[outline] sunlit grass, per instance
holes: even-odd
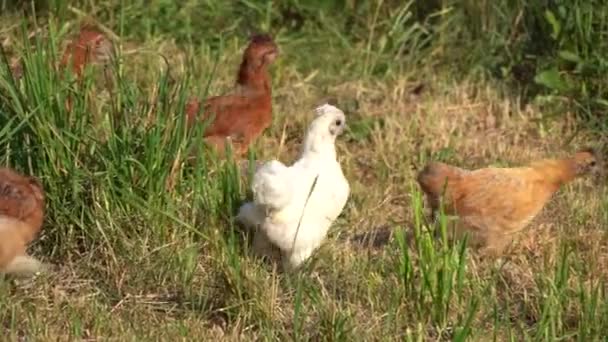
[[[291,1],[280,5],[257,1],[186,1],[180,6],[160,1],[100,1],[93,4],[56,0],[50,12],[40,11],[37,21],[10,11],[0,17],[7,25],[0,81],[0,146],[2,163],[41,178],[47,193],[47,216],[40,240],[32,246],[33,254],[54,265],[54,271],[26,284],[0,279],[0,319],[9,339],[141,339],[388,340],[600,340],[608,329],[608,305],[606,301],[606,192],[581,181],[563,190],[549,206],[549,213],[535,221],[513,254],[498,262],[480,258],[462,242],[447,240],[445,216],[433,224],[427,220],[423,198],[414,182],[415,172],[429,159],[471,166],[515,163],[563,151],[562,147],[575,128],[566,112],[564,122],[538,123],[543,116],[536,107],[524,109],[504,84],[479,76],[478,65],[471,68],[472,76],[455,72],[450,57],[455,45],[460,14],[450,2],[442,2],[427,20],[418,20],[427,8],[419,2],[328,2],[304,5]],[[248,194],[247,176],[239,164],[219,160],[202,148],[202,127],[187,132],[183,112],[187,98],[219,94],[231,87],[247,34],[258,28],[272,32],[282,52],[272,69],[274,122],[248,155],[252,161],[278,157],[286,162],[294,158],[315,105],[332,98],[345,110],[350,130],[337,141],[339,158],[352,187],[352,195],[326,242],[300,271],[289,275],[249,254],[248,234],[233,222],[234,213]],[[82,83],[55,68],[68,36],[77,28],[77,13],[88,13],[122,38],[115,63],[104,70],[91,68]],[[23,57],[24,78],[13,80],[7,67],[14,56]],[[357,235],[388,233],[377,245],[357,240]],[[568,144],[585,144],[591,135],[586,130]],[[468,68],[470,59],[463,59],[461,68]]]

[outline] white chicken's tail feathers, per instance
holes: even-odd
[[[237,221],[247,226],[252,227],[262,224],[264,218],[264,214],[261,209],[253,203],[249,202],[244,204],[240,207],[239,212],[236,218]]]
[[[288,167],[276,160],[273,160],[266,163],[259,168],[254,176],[252,187],[254,198],[254,202],[259,205],[271,209],[277,210],[282,208],[290,202],[293,191],[293,187],[292,183],[298,181],[294,179],[290,179],[290,173]]]
[[[20,276],[30,276],[43,271],[45,267],[42,263],[35,258],[27,255],[19,255],[14,258],[5,268],[0,271],[0,273],[10,274]]]

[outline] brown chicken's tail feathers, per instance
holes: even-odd
[[[0,273],[9,274],[19,276],[31,276],[44,271],[46,268],[44,264],[43,264],[35,258],[27,255],[19,255],[14,258],[11,262],[0,271]]]

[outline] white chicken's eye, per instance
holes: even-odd
[[[341,119],[337,119],[335,122],[336,127],[337,126],[340,126],[342,123]]]

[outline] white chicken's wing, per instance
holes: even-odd
[[[271,160],[260,167],[255,174],[252,183],[252,188],[255,204],[262,206],[269,210],[279,210],[288,204],[293,194],[293,189],[292,185],[293,179],[290,179],[290,169],[279,161],[275,160]]]
[[[308,128],[298,160],[292,166],[286,166],[274,159],[258,169],[252,182],[254,200],[242,206],[237,220],[247,225],[256,227],[254,250],[259,249],[268,242],[280,249],[285,269],[293,269],[309,258],[325,239],[329,228],[343,209],[349,194],[350,189],[336,157],[335,140],[345,129],[345,115],[340,109],[327,104],[316,108],[316,116]]]

